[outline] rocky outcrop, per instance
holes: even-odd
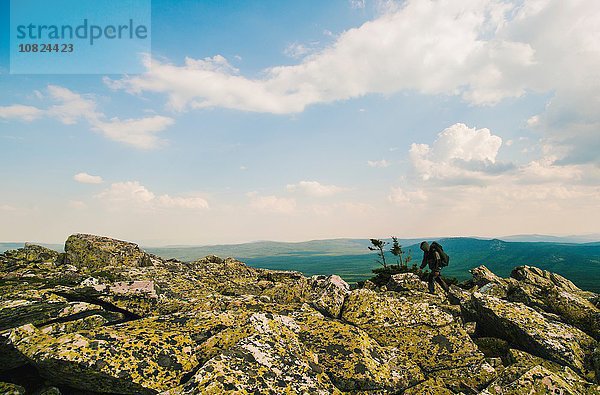
[[[142,251],[136,244],[99,236],[84,234],[77,234],[69,237],[65,244],[66,261],[78,268],[101,269],[107,267],[118,267],[122,266],[129,267],[143,267],[152,265],[152,260],[150,255]]]
[[[456,391],[480,388],[494,377],[494,370],[484,359],[483,355],[454,317],[435,305],[427,302],[408,303],[406,298],[390,294],[383,294],[368,290],[355,290],[347,298],[342,315],[342,319],[364,330],[380,344],[397,348],[403,357],[405,366],[409,367],[414,364],[422,371],[425,377],[442,378],[448,387]]]
[[[565,278],[533,267],[517,267],[509,279],[500,278],[483,266],[472,270],[473,281],[430,295],[424,282],[412,273],[397,274],[381,289],[366,282],[363,289],[353,289],[337,275],[306,277],[297,272],[254,269],[235,259],[210,256],[191,262],[170,261],[145,253],[135,244],[92,235],[75,235],[68,238],[64,254],[33,245],[0,254],[0,382],[0,391],[50,393],[179,394],[259,393],[264,394],[496,394],[543,393],[600,394],[596,381],[600,370],[600,348],[598,344],[597,295],[579,289]]]
[[[391,275],[390,279],[386,285],[386,289],[392,291],[409,291],[411,290],[423,292],[428,292],[427,284],[420,279],[416,274],[412,273],[400,273],[400,274]]]
[[[583,332],[562,322],[550,321],[530,307],[475,293],[473,297],[479,315],[477,323],[484,332],[496,335],[537,355],[566,365],[581,373],[586,373],[585,362],[586,357],[591,353],[596,344],[594,340]]]
[[[346,295],[349,293],[350,289],[349,285],[337,275],[331,275],[329,276],[315,276],[311,277],[313,293],[313,306],[322,313],[330,317],[339,318]]]

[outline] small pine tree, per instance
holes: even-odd
[[[403,266],[404,266],[403,255],[404,251],[403,251],[401,246],[398,241],[397,237],[393,236],[392,237],[392,246],[390,250],[390,251],[393,255],[397,257],[397,267],[399,268]]]
[[[378,239],[370,239],[372,246],[368,246],[368,249],[372,251],[376,251],[378,257],[379,258],[375,260],[384,267],[382,268],[387,268],[387,265],[385,257],[385,253],[384,249],[385,247],[388,243],[385,241]]]

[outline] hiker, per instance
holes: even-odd
[[[432,242],[431,246],[424,240],[420,245],[421,250],[423,250],[424,254],[421,266],[420,267],[422,270],[427,264],[431,272],[428,277],[428,285],[429,293],[434,294],[435,292],[435,286],[434,281],[437,281],[446,292],[449,290],[448,286],[441,277],[441,268],[447,265],[449,259],[447,253],[446,255],[441,246],[436,241]]]

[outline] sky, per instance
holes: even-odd
[[[152,1],[151,52],[127,54],[140,65],[140,74],[11,74],[9,56],[9,0],[0,1],[0,241],[33,241],[61,243],[72,233],[100,234],[149,245],[233,243],[260,240],[294,241],[348,237],[498,236],[533,233],[559,235],[600,233],[600,7],[597,0],[461,0],[213,1]]]

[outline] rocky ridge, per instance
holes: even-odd
[[[384,288],[367,283],[364,288],[352,290],[338,275],[306,277],[297,272],[256,269],[230,258],[206,257],[193,262],[167,260],[145,253],[135,244],[98,236],[77,234],[68,237],[63,254],[32,244],[0,255],[0,393],[73,394],[422,394],[600,394],[599,295],[581,290],[562,276],[529,266],[516,267],[509,278],[500,278],[483,266],[472,270],[473,279],[459,287],[453,285],[447,296],[440,288],[435,295],[428,294],[426,285],[413,274],[396,274]]]

